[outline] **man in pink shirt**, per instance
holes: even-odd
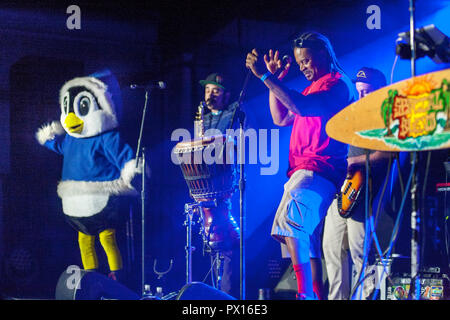
[[[292,126],[289,153],[288,181],[284,186],[284,193],[276,213],[271,233],[274,238],[279,241],[290,256],[297,279],[298,292],[297,299],[319,299],[323,298],[321,275],[321,236],[323,220],[336,192],[346,177],[346,163],[347,146],[328,137],[325,130],[326,122],[340,110],[355,101],[356,97],[352,84],[337,61],[334,51],[328,39],[320,33],[306,32],[293,42],[293,53],[300,70],[311,84],[300,93],[286,87],[281,81],[289,71],[291,63],[283,64],[279,56],[279,52],[271,50],[262,57],[255,48],[246,57],[246,67],[269,88],[269,100],[270,110],[274,123],[279,126]]]

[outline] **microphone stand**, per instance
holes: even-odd
[[[145,158],[145,149],[143,146],[141,152],[141,145],[146,112],[148,104],[148,97],[150,89],[146,89],[145,96],[145,100],[141,122],[140,129],[137,146],[136,155],[136,169],[138,166],[138,160],[141,153],[142,155],[142,160],[143,170],[142,174],[141,201],[141,253],[142,257],[141,258],[141,292],[143,297],[147,294],[145,279],[145,180],[145,165],[146,167]]]
[[[243,87],[240,93],[238,101],[238,105],[233,116],[233,119],[230,128],[232,127],[235,119],[236,112],[238,112],[239,124],[240,128],[239,133],[239,146],[240,144],[239,156],[240,176],[239,180],[240,202],[239,200],[240,208],[240,300],[245,300],[245,292],[246,288],[245,281],[245,231],[245,188],[244,161],[243,156],[245,151],[244,138],[244,130],[245,114],[242,110],[242,103],[251,73],[251,70],[249,70],[246,76]]]

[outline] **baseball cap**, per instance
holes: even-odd
[[[200,80],[199,82],[202,86],[206,86],[208,84],[213,84],[218,86],[225,90],[229,89],[228,88],[228,84],[226,82],[225,77],[218,73],[213,73],[209,75],[208,75],[205,80]]]
[[[352,80],[353,83],[360,82],[362,82],[370,84],[377,87],[382,87],[386,85],[386,79],[384,75],[380,70],[372,68],[366,67],[362,67],[358,72],[355,79]]]

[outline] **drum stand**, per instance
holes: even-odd
[[[185,249],[186,253],[185,258],[186,256],[186,284],[192,283],[192,252],[196,249],[192,245],[192,228],[195,224],[193,218],[195,209],[202,213],[202,207],[216,207],[218,202],[214,201],[207,201],[192,203],[186,203],[185,206],[185,211],[184,211],[186,218],[183,225],[186,227],[186,244]],[[221,256],[220,252],[215,252],[218,263],[217,270],[218,271],[217,276],[218,288],[220,291],[220,285],[222,277],[223,271],[223,256]]]
[[[183,225],[186,227],[186,244],[185,248],[186,254],[186,284],[192,283],[192,252],[196,249],[192,245],[192,226],[196,224],[193,220],[194,210],[199,208],[199,203],[193,203],[191,204],[185,204],[185,209],[184,214],[185,212],[186,219]]]
[[[221,286],[222,282],[224,267],[224,257],[219,250],[215,253],[216,257],[215,259],[216,263],[216,267],[217,281],[217,289],[220,290],[221,290]]]
[[[207,249],[208,247],[207,252],[209,252],[211,259],[211,266],[212,278],[216,277],[216,281],[212,280],[213,286],[215,289],[220,290],[222,289],[222,282],[224,270],[224,259],[225,259],[224,255],[222,251],[218,249],[213,249],[207,244],[206,243]],[[204,238],[204,242],[207,243],[207,239]],[[205,237],[206,236],[203,232],[203,236]]]

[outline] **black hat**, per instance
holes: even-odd
[[[208,75],[206,79],[204,80],[199,81],[199,82],[202,86],[206,86],[208,84],[213,84],[218,86],[225,90],[229,89],[228,88],[225,79],[221,74],[217,73],[213,73],[209,75]]]
[[[355,83],[358,82],[362,82],[367,83],[379,88],[385,86],[386,84],[386,80],[385,76],[380,70],[372,68],[366,67],[362,67],[358,72],[355,79],[351,80]]]

